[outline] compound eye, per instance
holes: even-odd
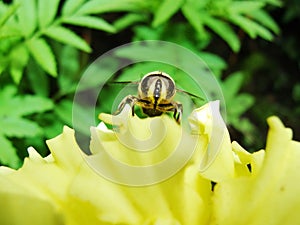
[[[167,81],[166,87],[167,87],[166,91],[167,89],[166,93],[167,91],[166,98],[168,99],[172,98],[175,94],[175,85],[173,81],[169,79]]]
[[[139,92],[139,94],[143,96],[147,96],[149,89],[149,78],[146,77],[146,78],[141,81],[139,85],[140,94]]]

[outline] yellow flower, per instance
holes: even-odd
[[[285,128],[281,122],[277,117],[269,117],[268,122],[270,127],[266,146],[265,155],[263,150],[251,155],[244,153],[242,165],[250,164],[252,173],[232,179],[229,179],[218,184],[214,191],[212,224],[237,225],[241,224],[256,225],[262,224],[275,225],[279,225],[283,224],[288,225],[300,224],[300,177],[299,173],[300,169],[300,143],[292,140],[292,132],[289,128]],[[233,143],[233,150],[238,154],[244,151],[235,143]]]
[[[300,203],[299,174],[300,157],[299,143],[291,140],[291,132],[275,117],[269,119],[270,130],[265,155],[263,150],[253,154],[247,152],[235,142],[231,144],[228,132],[216,108],[218,104],[214,102],[194,111],[190,118],[191,134],[185,130],[172,119],[167,116],[142,119],[130,116],[130,109],[126,108],[119,117],[101,114],[102,121],[118,125],[118,132],[111,131],[102,123],[97,127],[91,128],[92,137],[91,146],[92,155],[84,155],[76,143],[73,130],[66,127],[61,135],[46,142],[52,154],[43,159],[32,147],[28,149],[29,155],[22,168],[16,171],[5,167],[0,167],[0,199],[1,203],[0,216],[1,224],[64,224],[68,225],[101,224],[147,224],[166,225],[185,224],[189,225],[210,224],[297,224],[299,220]],[[212,191],[211,181],[218,182]],[[247,169],[251,164],[251,172]]]

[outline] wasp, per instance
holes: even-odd
[[[117,114],[122,111],[126,104],[130,104],[132,111],[132,116],[136,115],[135,114],[135,106],[140,106],[143,113],[150,117],[160,116],[164,113],[169,112],[173,112],[173,116],[177,123],[180,124],[181,119],[183,111],[183,107],[181,103],[172,100],[173,99],[177,91],[185,92],[176,88],[175,83],[171,76],[166,73],[159,71],[155,71],[146,74],[141,80],[138,84],[138,96],[130,95],[127,96],[121,101],[115,114]]]

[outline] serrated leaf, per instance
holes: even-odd
[[[44,33],[47,36],[53,39],[62,43],[71,45],[83,51],[87,52],[91,52],[91,49],[89,45],[80,37],[76,34],[70,30],[61,26],[52,26],[48,28],[47,28]]]
[[[49,99],[43,97],[37,96],[26,95],[19,98],[15,98],[15,101],[16,105],[14,107],[14,111],[11,112],[11,115],[20,116],[24,116],[29,115],[34,113],[38,113],[53,109],[54,106],[52,101]]]
[[[71,15],[75,13],[75,11],[87,0],[66,0],[64,4],[62,9],[62,13],[64,16],[67,15]]]
[[[43,28],[47,26],[53,21],[55,17],[59,6],[60,0],[38,0],[38,21],[40,28]]]
[[[18,156],[17,154],[17,150],[13,147],[12,143],[6,138],[0,134],[0,162],[12,168],[16,169],[21,165],[21,161]]]
[[[107,32],[114,33],[116,32],[116,29],[110,24],[103,19],[101,18],[90,16],[71,16],[73,17],[69,17],[63,18],[62,22],[65,23],[80,26],[91,28],[99,30],[102,30]]]
[[[227,23],[220,20],[221,19],[216,19],[212,17],[205,17],[205,24],[217,34],[224,40],[226,41],[226,42],[231,48],[234,52],[238,52],[240,48],[240,41],[238,37],[231,27]]]
[[[169,19],[180,9],[184,2],[184,0],[164,0],[156,11],[154,15],[154,19],[152,23],[152,26],[156,27],[167,21]]]
[[[16,47],[15,47],[10,54],[9,59],[10,57],[10,73],[13,79],[16,84],[19,84],[23,74],[23,71],[28,62],[29,56],[28,50],[24,45],[20,45]]]
[[[145,1],[143,0],[92,0],[87,2],[75,13],[79,15],[92,14],[97,14],[106,12],[131,11],[140,11],[140,10],[145,8]]]
[[[270,41],[273,39],[273,35],[272,34],[269,30],[264,27],[260,25],[254,21],[243,16],[237,15],[230,15],[228,18],[231,22],[241,27],[251,38],[255,38],[258,36],[259,36],[266,40]]]
[[[229,14],[238,14],[247,13],[247,14],[252,11],[254,11],[263,7],[264,7],[265,3],[261,1],[232,1],[228,6],[227,10],[229,11]]]
[[[29,37],[35,30],[37,26],[37,12],[36,1],[34,0],[17,0],[16,2],[20,5],[17,11],[18,21],[20,29],[21,29],[24,36]]]
[[[259,23],[273,31],[275,34],[279,33],[280,29],[279,27],[274,20],[266,11],[262,10],[257,10],[249,13],[250,16],[255,20],[259,22]]]
[[[0,98],[1,106],[0,117],[18,117],[28,115],[35,113],[43,112],[47,110],[49,110],[53,108],[53,104],[51,100],[46,98],[40,97],[41,96],[26,95],[20,96],[16,95],[16,87],[12,86],[6,86],[0,93]]]
[[[26,96],[16,95],[16,87],[12,86],[6,86],[0,93],[1,110],[0,113],[0,134],[4,135],[8,137],[32,137],[41,134],[42,130],[37,123],[28,119],[21,117],[31,114],[45,111],[54,108],[51,100],[36,96],[24,95]]]
[[[27,137],[33,137],[42,133],[42,130],[36,123],[26,119],[19,117],[6,117],[8,118],[4,118],[0,119],[0,127],[6,127],[0,133],[4,134],[5,136],[12,137],[16,137],[20,138]]]
[[[42,38],[35,38],[27,41],[27,46],[31,54],[37,63],[48,73],[53,76],[57,76],[57,69],[56,64],[55,57],[50,47],[46,41]]]

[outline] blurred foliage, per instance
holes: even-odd
[[[220,84],[226,101],[227,120],[233,139],[242,139],[245,146],[253,150],[263,147],[262,138],[266,131],[265,122],[266,117],[272,114],[280,115],[295,131],[300,118],[299,35],[295,33],[299,20],[299,2],[295,0],[286,0],[283,5],[279,0],[167,0],[161,1],[125,0],[8,0],[0,3],[0,162],[15,168],[19,167],[29,145],[33,145],[45,155],[47,153],[44,141],[59,134],[63,125],[72,126],[72,118],[73,100],[80,77],[89,64],[97,57],[108,50],[125,43],[138,40],[163,40],[177,43],[191,50],[206,63]],[[116,81],[138,81],[142,75],[154,70],[161,70],[173,75],[179,88],[197,95],[204,96],[195,89],[193,81],[181,71],[168,65],[156,63],[140,63],[128,67],[114,76]],[[106,104],[98,104],[93,120],[97,120],[97,113],[102,112],[111,112],[123,96],[117,95],[123,87],[105,85],[97,102]],[[88,99],[83,98],[81,104],[76,106],[82,124],[88,124],[90,112],[94,111],[89,105]],[[189,112],[195,106],[184,103]],[[87,86],[86,90],[79,90],[85,95],[89,90]],[[193,102],[198,106],[204,102]],[[85,129],[79,131],[87,135]],[[185,97],[179,101],[187,102]],[[136,92],[135,88],[127,90]]]
[[[51,100],[43,97],[28,95],[17,95],[17,89],[13,86],[6,86],[0,93],[1,104],[0,119],[0,127],[2,128],[0,131],[0,147],[1,145],[0,157],[2,162],[8,164],[13,167],[20,166],[20,160],[17,155],[17,151],[9,140],[10,137],[17,137],[19,138],[40,136],[38,135],[44,132],[39,124],[29,119],[25,116],[43,112],[47,110],[53,109],[53,104]]]

